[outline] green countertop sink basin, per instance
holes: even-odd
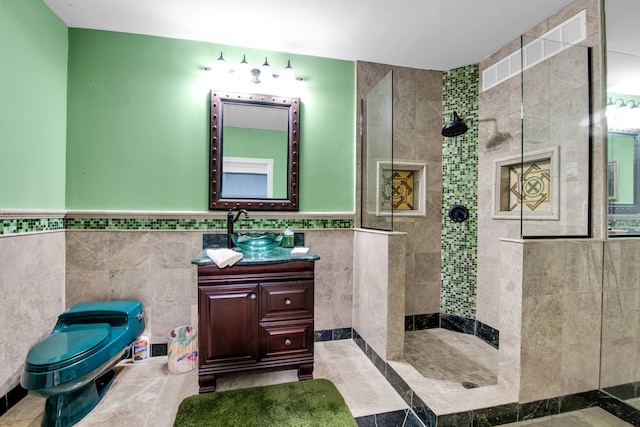
[[[256,253],[257,252],[265,252],[273,249],[280,245],[283,237],[282,233],[268,232],[264,232],[260,233],[256,232],[249,232],[245,233],[233,233],[231,236],[234,245],[244,251]]]

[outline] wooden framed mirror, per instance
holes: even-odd
[[[209,210],[226,210],[236,208],[259,210],[298,210],[299,166],[299,99],[265,95],[224,92],[211,90],[210,149],[210,189]]]

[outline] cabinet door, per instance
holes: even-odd
[[[257,285],[226,285],[222,286],[199,287],[199,324],[200,364],[229,364],[258,362],[258,312]]]

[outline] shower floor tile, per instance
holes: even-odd
[[[497,384],[498,351],[475,336],[451,331],[446,329],[426,329],[428,330],[411,331],[405,332],[404,359],[408,362],[426,378],[449,383],[461,387],[474,385],[478,387],[493,385]]]
[[[418,331],[410,331],[405,334],[405,354],[403,359],[387,362],[400,375],[414,392],[438,415],[449,414],[507,404],[516,402],[517,399],[497,384],[498,351],[475,336],[442,329],[429,329]],[[479,387],[468,388],[462,383],[473,383]]]

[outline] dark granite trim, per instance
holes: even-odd
[[[314,331],[314,342],[319,342],[336,340],[349,339],[355,338],[353,336],[354,332],[352,328],[339,328],[335,329],[325,330],[320,330]]]
[[[467,318],[454,315],[446,314],[441,314],[441,328],[451,330],[456,332],[460,332],[472,335],[475,335],[475,320]]]
[[[400,410],[377,414],[355,418],[356,423],[360,427],[422,427],[422,425],[414,414],[408,409],[404,410]]]
[[[640,411],[636,408],[602,391],[598,391],[598,406],[615,416],[625,421],[634,426],[639,427],[640,425]]]
[[[386,379],[386,369],[387,365],[386,361],[377,354],[373,348],[367,345],[367,348],[365,353],[375,366],[382,374]]]
[[[492,426],[510,423],[518,421],[518,404],[514,403],[472,411],[472,426]]]
[[[413,394],[411,408],[419,419],[424,423],[426,427],[437,427],[437,417],[433,411],[414,393]]]
[[[625,400],[640,397],[640,382],[632,382],[623,384],[611,387],[607,387],[603,389],[603,391],[621,400]]]
[[[479,321],[476,320],[476,330],[475,335],[493,347],[499,350],[499,331],[496,329]]]
[[[386,377],[387,380],[390,384],[409,406],[411,405],[413,392],[411,388],[391,366],[387,364]]]
[[[568,395],[558,397],[558,405],[559,413],[563,413],[591,407],[599,405],[599,394],[598,390],[593,390],[591,391]]]
[[[168,354],[168,344],[166,343],[154,344],[152,342],[151,347],[151,357],[163,356],[167,356]]]
[[[4,414],[11,408],[15,405],[28,394],[27,390],[21,387],[21,385],[17,385],[12,389],[5,395],[0,398],[0,417]]]
[[[450,427],[471,426],[473,421],[473,413],[474,412],[470,411],[458,413],[442,415],[437,417],[436,425],[439,427]]]
[[[409,315],[405,316],[405,331],[409,331],[431,329],[440,327],[440,313],[429,313],[423,314]]]

